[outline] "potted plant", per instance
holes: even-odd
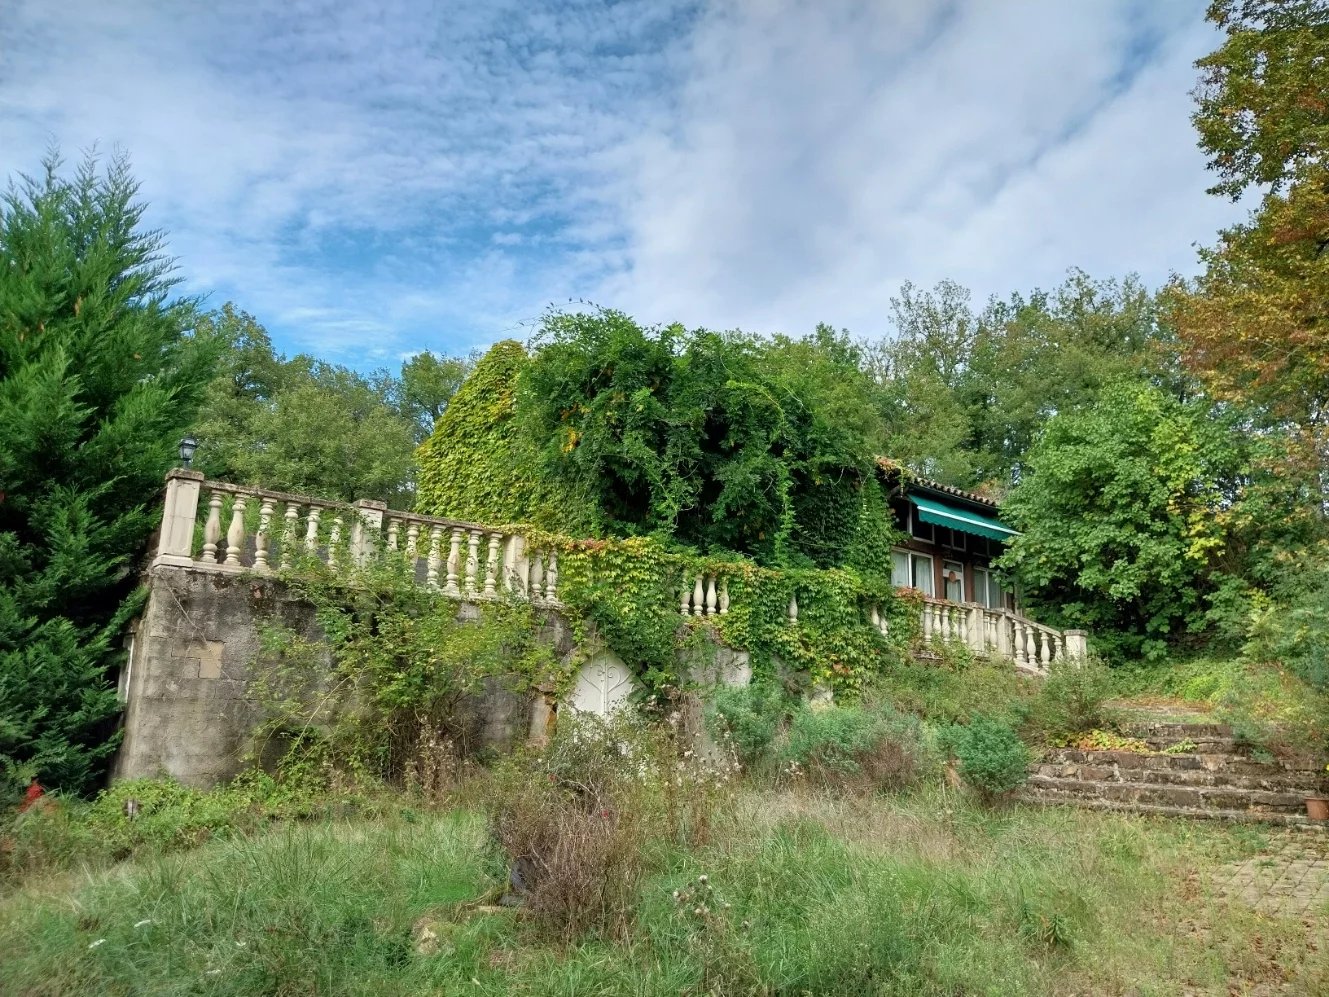
[[[1329,797],[1322,794],[1306,795],[1305,804],[1308,817],[1313,820],[1325,821],[1329,819]],[[1329,765],[1325,765],[1325,771],[1329,773]]]

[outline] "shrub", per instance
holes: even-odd
[[[842,787],[900,789],[916,783],[929,771],[936,754],[919,720],[888,707],[834,706],[823,710],[801,709],[794,714],[787,740],[780,754],[781,761],[814,782]]]
[[[744,687],[723,687],[716,691],[706,709],[706,725],[714,738],[730,742],[744,766],[752,768],[766,756],[772,742],[789,713],[790,704],[782,689],[774,683],[758,681]]]
[[[1112,676],[1109,668],[1100,658],[1092,657],[1086,660],[1060,659],[1053,662],[1050,673],[1032,704],[1029,719],[1029,732],[1046,739],[1061,739],[1068,738],[1107,726],[1107,716],[1103,705],[1112,693]]]
[[[953,727],[948,733],[946,740],[959,765],[960,775],[966,783],[989,801],[1018,787],[1026,781],[1029,752],[1012,727],[1000,721],[978,715],[969,725]]]
[[[672,728],[651,725],[633,711],[621,710],[607,718],[575,713],[561,718],[547,751],[542,756],[510,758],[496,773],[488,800],[491,830],[507,864],[510,889],[522,902],[530,922],[540,934],[566,942],[585,934],[620,935],[631,922],[637,886],[665,843],[702,844],[716,816],[723,812],[728,779],[735,769],[727,764],[716,765],[680,750]]]

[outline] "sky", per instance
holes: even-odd
[[[1136,273],[1150,286],[1197,269],[1195,249],[1242,212],[1215,195],[1189,120],[1196,59],[1216,47],[1219,37],[1203,19],[1205,0],[467,0],[0,0],[0,174],[34,173],[53,144],[73,163],[87,150],[128,153],[153,225],[165,230],[185,291],[253,313],[285,353],[308,352],[362,369],[392,366],[421,349],[454,354],[534,334],[545,309],[593,304],[624,310],[643,322],[801,334],[823,321],[869,340],[891,335],[890,301],[905,280],[924,287],[952,278],[983,299],[1057,285],[1072,266],[1104,278]]]

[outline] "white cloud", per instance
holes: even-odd
[[[956,278],[982,295],[1055,283],[1072,264],[1106,277],[1137,269],[1152,283],[1193,264],[1191,245],[1234,217],[1232,207],[1203,194],[1206,178],[1188,121],[1193,59],[1214,46],[1200,0],[1158,5],[1139,0],[987,3],[759,0],[593,2],[428,4],[427,0],[181,3],[0,0],[0,170],[32,170],[52,138],[70,155],[96,141],[130,151],[155,223],[167,229],[190,288],[253,311],[284,344],[370,367],[422,348],[460,351],[527,330],[547,303],[587,297],[656,321],[799,331],[821,319],[877,335],[899,282]]]

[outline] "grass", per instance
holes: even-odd
[[[514,911],[488,906],[505,871],[488,844],[483,818],[465,809],[435,812],[388,811],[372,819],[279,822],[254,834],[207,841],[194,849],[34,874],[0,898],[0,994],[569,994],[1122,994],[1241,993],[1271,982],[1291,993],[1329,992],[1329,960],[1301,921],[1260,914],[1217,891],[1224,865],[1275,847],[1281,831],[1021,807],[987,811],[941,789],[895,797],[838,798],[807,793],[743,790],[709,846],[693,851],[666,849],[639,893],[634,921],[625,937],[549,946]],[[704,875],[708,908],[693,905]]]

